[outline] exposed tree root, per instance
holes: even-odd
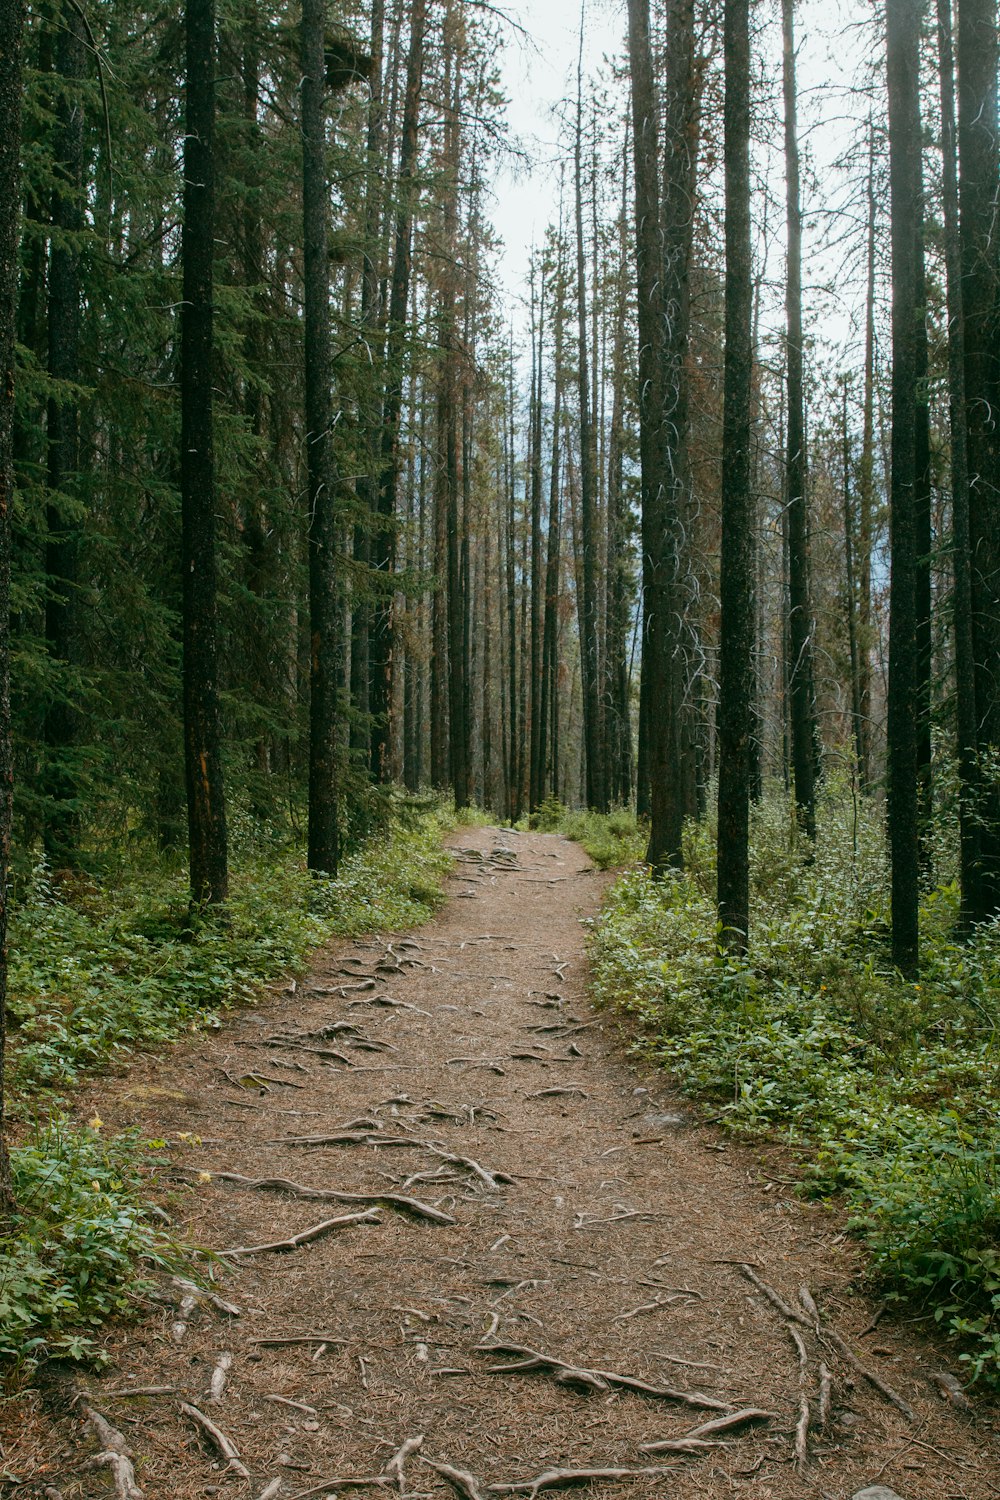
[[[430,1467],[449,1483],[462,1500],[483,1500],[478,1481],[470,1472],[456,1468],[450,1465],[422,1457],[421,1461]]]
[[[486,1373],[494,1374],[544,1371],[559,1383],[590,1391],[606,1391],[610,1386],[627,1389],[658,1399],[669,1400],[701,1410],[714,1410],[729,1413],[730,1404],[698,1392],[683,1392],[666,1386],[654,1385],[639,1378],[603,1370],[587,1369],[569,1364],[557,1357],[517,1344],[502,1342],[483,1342],[476,1346],[478,1352],[517,1355],[516,1363],[491,1367]]]
[[[192,1421],[208,1438],[220,1455],[227,1463],[227,1469],[245,1479],[249,1480],[250,1476],[248,1471],[241,1461],[238,1449],[220,1428],[197,1408],[186,1402],[181,1402],[179,1408],[182,1414],[187,1415]]]
[[[95,1409],[85,1404],[82,1409],[87,1422],[93,1428],[103,1450],[93,1458],[93,1464],[112,1468],[117,1500],[144,1500],[144,1493],[136,1483],[131,1454],[124,1435],[116,1429]]]
[[[381,1224],[381,1219],[376,1209],[370,1209],[358,1214],[346,1215],[324,1221],[284,1240],[249,1246],[231,1248],[217,1252],[220,1256],[231,1257],[245,1256],[269,1252],[279,1253],[294,1250],[305,1244],[320,1238],[336,1230],[364,1223]]]
[[[435,1207],[401,1193],[360,1193],[312,1188],[281,1178],[252,1179],[237,1173],[217,1171],[211,1174],[213,1178],[231,1182],[253,1189],[279,1191],[295,1197],[313,1200],[368,1204],[374,1206],[385,1205],[438,1224],[455,1225],[454,1217]]]
[[[543,1490],[566,1487],[602,1481],[620,1481],[644,1478],[660,1477],[674,1471],[676,1465],[647,1467],[638,1469],[610,1468],[576,1469],[557,1469],[549,1470],[531,1480],[516,1481],[511,1483],[489,1485],[489,1491],[494,1494],[526,1494],[532,1500]]]

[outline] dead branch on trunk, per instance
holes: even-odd
[[[282,1252],[294,1250],[302,1246],[338,1229],[350,1227],[363,1223],[381,1223],[381,1219],[376,1208],[357,1214],[343,1215],[333,1219],[326,1220],[284,1240],[256,1245],[232,1248],[217,1252],[220,1256],[229,1257],[245,1256],[269,1252]]]

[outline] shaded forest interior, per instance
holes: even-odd
[[[505,304],[496,185],[525,155],[509,131],[498,58],[520,40],[517,22],[474,0],[172,1],[153,13],[126,0],[5,0],[0,21],[0,789],[3,914],[39,886],[76,903],[123,866],[187,868],[187,922],[227,915],[232,869],[249,847],[302,845],[319,890],[373,832],[383,837],[407,792],[555,827],[567,808],[638,815],[646,865],[667,887],[706,839],[712,844],[713,954],[739,961],[752,943],[752,826],[778,804],[805,871],[821,863],[824,795],[862,827],[887,826],[886,886],[863,938],[878,962],[915,984],[928,931],[980,936],[1000,908],[1000,278],[997,223],[997,18],[994,0],[888,0],[851,30],[858,82],[836,162],[821,182],[802,125],[801,42],[819,16],[804,0],[629,0],[618,57],[591,65],[586,5],[556,122],[561,160],[546,180],[552,219],[534,250],[521,308]],[[840,336],[831,308],[854,297],[854,324]]]

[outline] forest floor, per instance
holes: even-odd
[[[583,920],[597,913],[603,882],[579,848],[560,837],[463,828],[452,838],[458,861],[442,913],[415,934],[338,944],[320,953],[308,977],[158,1060],[140,1060],[126,1078],[102,1080],[81,1103],[111,1130],[134,1126],[167,1142],[162,1197],[180,1235],[213,1251],[214,1300],[162,1279],[163,1304],[141,1324],[110,1330],[102,1375],[53,1374],[3,1404],[1,1494],[67,1500],[128,1492],[129,1470],[113,1453],[127,1447],[147,1500],[219,1494],[256,1500],[351,1493],[438,1497],[532,1493],[532,1481],[553,1470],[651,1470],[641,1477],[594,1479],[591,1500],[635,1496],[849,1497],[865,1485],[889,1485],[907,1500],[980,1500],[1000,1495],[1000,1420],[993,1405],[956,1410],[934,1380],[954,1352],[878,1308],[861,1291],[862,1257],[837,1212],[794,1197],[781,1150],[726,1141],[656,1074],[628,1060],[613,1018],[588,1009]],[[293,1250],[273,1247],[334,1218],[349,1220]],[[642,1445],[678,1440],[688,1448],[645,1453]]]

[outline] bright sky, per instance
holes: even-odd
[[[533,166],[517,175],[505,169],[495,184],[494,224],[505,245],[497,268],[511,317],[524,326],[530,253],[558,214],[558,121],[554,114],[560,102],[575,99],[581,0],[495,0],[527,32],[531,40],[513,32],[501,57],[501,83],[509,99],[508,124],[535,162]],[[804,202],[807,264],[813,277],[837,280],[837,254],[818,254],[819,211],[828,206],[829,169],[845,145],[850,132],[850,117],[864,113],[864,103],[844,97],[858,66],[860,48],[865,38],[857,23],[871,14],[864,0],[799,0],[796,17],[801,142],[815,173]],[[585,0],[584,76],[596,73],[604,56],[623,57],[627,30],[626,0]],[[781,277],[783,198],[780,126],[773,141],[769,168],[776,205],[771,209],[775,277]],[[821,330],[832,343],[840,343],[848,337],[848,307],[857,292],[852,280],[839,287],[844,301],[825,299]],[[766,29],[755,46],[765,48],[772,66],[781,58],[776,4],[757,12]]]
[[[510,100],[507,113],[511,131],[537,162],[533,169],[518,176],[504,170],[496,186],[495,223],[505,245],[499,268],[500,278],[512,303],[524,298],[532,246],[542,242],[547,225],[556,219],[558,211],[558,123],[553,113],[560,100],[575,98],[580,15],[579,0],[506,0],[502,8],[529,34],[531,41],[514,32],[501,60],[501,82]],[[605,53],[615,55],[623,49],[626,26],[625,0],[586,0],[584,76],[595,71]]]

